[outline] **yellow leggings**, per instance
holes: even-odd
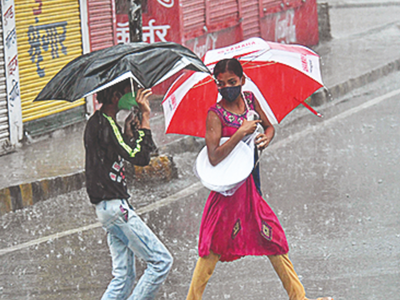
[[[288,294],[290,300],[308,300],[305,297],[305,291],[303,286],[299,280],[291,262],[286,254],[282,255],[267,256],[269,259],[279,277],[282,282],[283,286]],[[206,286],[212,274],[219,259],[219,255],[212,252],[208,256],[199,258],[196,265],[189,290],[186,300],[201,300]]]

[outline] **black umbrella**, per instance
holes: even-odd
[[[97,92],[126,79],[131,78],[136,81],[138,85],[144,88],[150,88],[165,80],[183,69],[210,73],[209,69],[204,65],[200,58],[190,50],[183,46],[172,42],[161,42],[149,44],[140,42],[140,43],[119,44],[111,47],[85,54],[77,58],[70,62],[52,78],[38,95],[34,101],[47,100],[61,100],[74,101]]]

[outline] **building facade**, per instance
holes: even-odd
[[[129,0],[0,0],[2,16],[1,20],[0,59],[0,154],[8,153],[25,136],[37,136],[85,120],[87,114],[92,113],[98,106],[94,96],[71,103],[64,101],[33,101],[43,87],[68,62],[81,55],[120,43],[129,42]],[[150,43],[161,41],[171,41],[185,45],[201,57],[209,50],[229,45],[251,37],[258,36],[271,41],[286,43],[295,43],[309,46],[318,44],[318,24],[317,5],[315,0],[166,0],[142,0],[143,41]],[[155,88],[155,94],[163,94],[171,81]]]

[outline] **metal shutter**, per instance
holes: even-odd
[[[257,0],[240,0],[241,2],[242,8],[242,12],[243,24],[242,22],[243,30],[243,39],[247,39],[251,37],[257,37],[261,36],[260,24],[259,7],[259,1]]]
[[[210,1],[210,23],[213,24],[225,22],[230,19],[237,19],[238,15],[238,1],[236,0],[222,0],[218,1]]]
[[[4,48],[3,43],[3,32],[2,19],[0,16],[0,76],[0,154],[2,154],[6,151],[3,150],[8,146],[10,141],[9,124],[8,110],[7,101],[6,82],[5,73]]]
[[[32,102],[39,92],[52,77],[65,65],[70,61],[82,54],[82,42],[79,0],[66,0],[62,1],[48,0],[31,1],[27,0],[15,0],[15,10],[19,66],[22,114],[23,122],[27,122],[68,110],[72,108],[84,105],[84,99],[72,103],[61,101],[48,101]]]
[[[88,15],[89,33],[90,39],[91,51],[99,50],[108,47],[112,46],[117,43],[115,34],[116,30],[116,22],[114,2],[113,0],[88,0]]]
[[[194,36],[199,36],[203,33],[206,27],[206,11],[205,0],[182,0],[181,5],[182,3],[183,27],[183,32],[186,40]]]

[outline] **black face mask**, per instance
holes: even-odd
[[[228,87],[224,87],[226,88],[219,89],[219,92],[223,98],[229,102],[233,102],[237,99],[241,92],[241,85],[237,85],[239,86]]]

